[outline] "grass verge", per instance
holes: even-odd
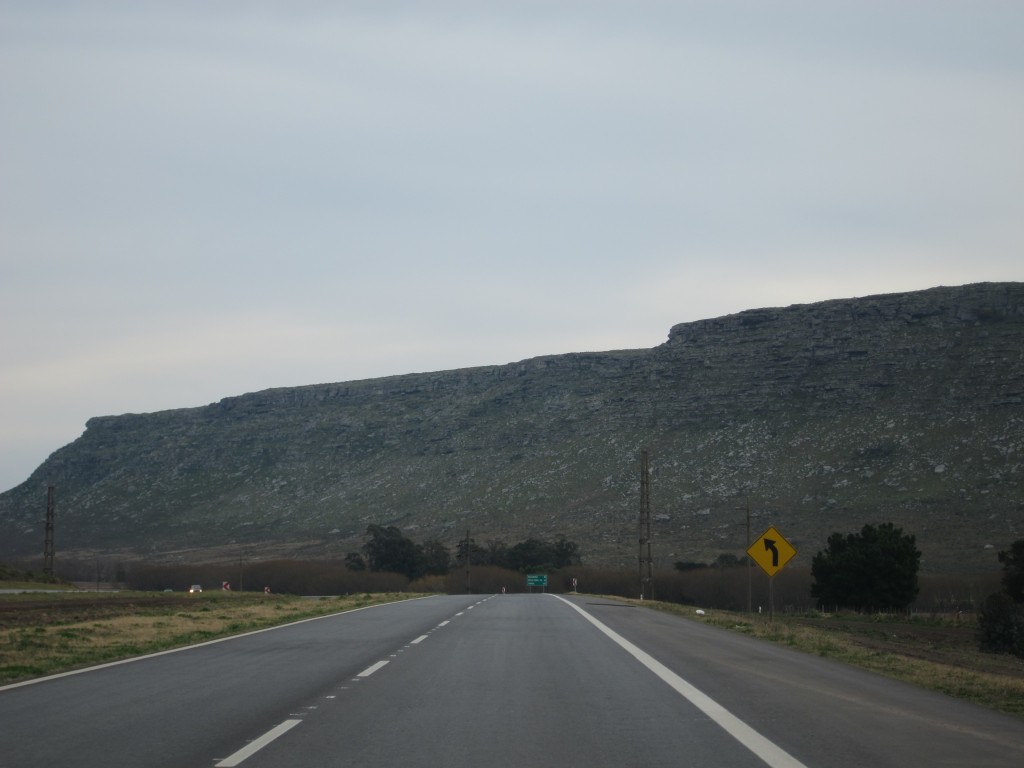
[[[765,617],[711,609],[699,616],[694,607],[644,600],[643,606],[783,645],[799,651],[832,659],[1009,714],[1024,718],[1024,658],[984,653],[978,650],[974,637],[974,620],[951,617],[867,616],[854,614],[813,614],[775,617],[770,623]]]
[[[366,606],[409,599],[409,594],[389,593],[320,598],[240,593],[213,593],[186,597],[144,593],[117,593],[100,596],[96,593],[83,592],[48,595],[4,595],[0,601],[0,685],[195,643]]]

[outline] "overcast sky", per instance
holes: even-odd
[[[512,362],[545,354],[657,346],[672,325],[749,309],[983,281],[1024,281],[1024,2],[684,0],[333,2],[101,2],[0,0],[0,491],[21,483],[51,452],[79,437],[91,416],[198,406],[261,389]]]

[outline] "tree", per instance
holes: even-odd
[[[404,574],[412,580],[420,575],[420,565],[417,545],[411,540],[405,537],[398,528],[391,526],[385,528],[379,525],[372,524],[367,527],[367,535],[371,538],[362,546],[371,571],[386,571]]]
[[[812,595],[823,605],[845,606],[861,610],[902,609],[908,607],[918,595],[918,572],[921,555],[913,535],[905,535],[890,522],[877,526],[867,525],[857,534],[834,533],[829,537],[826,550],[817,553],[812,561]]]
[[[1000,551],[998,558],[1003,565],[1002,592],[990,595],[983,604],[978,617],[977,637],[981,650],[996,653],[1009,653],[1024,658],[1024,538],[1013,542],[1009,551]]]
[[[578,566],[581,562],[581,557],[579,553],[579,547],[577,543],[566,540],[564,536],[559,536],[552,546],[553,565],[556,569],[571,566]]]
[[[476,543],[475,539],[468,539],[468,549],[467,548],[467,539],[461,538],[457,541],[455,559],[459,565],[466,565],[467,555],[468,550],[469,565],[489,565],[494,563],[489,562],[486,551]]]
[[[491,539],[486,542],[486,549],[484,553],[484,564],[502,568],[511,568],[510,552],[508,544],[504,540],[498,539]]]
[[[734,554],[730,553],[721,553],[713,563],[714,567],[723,568],[732,568],[746,565],[746,558],[742,559]]]
[[[730,568],[739,567],[747,565],[747,558],[741,558],[731,553],[721,553],[711,564],[693,561],[677,561],[673,564],[676,570],[684,572],[700,570],[706,569],[711,567],[720,568]]]
[[[982,605],[978,618],[977,639],[981,650],[994,653],[1007,653],[1024,658],[1024,604],[1016,602],[1005,592],[991,594]]]
[[[557,569],[581,564],[578,544],[561,536],[553,542],[530,538],[516,544],[506,551],[506,567],[526,573]]]
[[[366,570],[366,561],[360,553],[356,552],[350,552],[345,555],[344,560],[345,567],[349,570],[354,571],[362,571]]]
[[[529,538],[512,546],[509,553],[511,564],[514,569],[525,573],[532,572],[540,572],[546,570],[553,560],[553,549],[551,545],[541,540],[533,538]]]
[[[1019,539],[1012,543],[1010,550],[999,552],[998,559],[1003,565],[1003,571],[1002,582],[1005,593],[1016,603],[1024,603],[1024,539]]]
[[[447,575],[451,564],[451,555],[448,549],[439,541],[431,539],[418,546],[419,566],[420,572],[425,575]]]
[[[684,572],[707,569],[708,567],[707,563],[692,561],[676,561],[674,564],[675,569]]]

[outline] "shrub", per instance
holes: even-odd
[[[977,636],[980,650],[997,653],[1008,653],[1024,658],[1024,605],[1016,603],[1007,593],[998,593],[989,596],[984,603],[979,614]]]

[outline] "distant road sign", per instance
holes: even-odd
[[[548,578],[546,574],[527,574],[527,586],[539,586],[546,587],[548,582]]]
[[[777,529],[771,527],[766,531],[747,549],[747,553],[769,577],[773,576],[787,564],[797,553],[795,549],[782,535]]]

